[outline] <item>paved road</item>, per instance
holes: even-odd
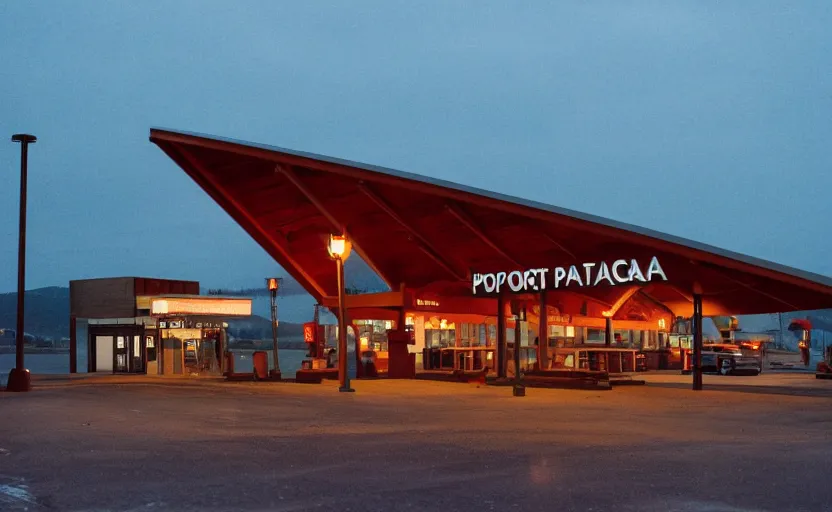
[[[530,389],[526,398],[511,398],[508,388],[478,388],[471,385],[408,381],[357,382],[357,394],[338,394],[332,384],[314,385],[154,381],[150,386],[126,379],[48,384],[29,394],[0,393],[0,510],[278,510],[377,511],[412,510],[483,511],[530,510],[661,511],[832,510],[831,383],[804,376],[765,376],[755,393],[731,390],[695,393],[674,387],[686,381],[662,377],[652,384],[600,392]],[[705,380],[716,390],[716,376]]]

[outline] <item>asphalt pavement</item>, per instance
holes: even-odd
[[[652,377],[646,386],[621,387],[608,391],[529,389],[526,397],[512,398],[510,389],[436,382],[379,380],[355,383],[356,394],[338,393],[335,384],[236,383],[111,377],[63,382],[39,382],[36,390],[26,394],[0,393],[0,510],[131,510],[261,510],[390,511],[401,510],[493,511],[749,511],[832,510],[832,438],[832,381],[815,381],[811,376],[765,374],[756,379],[706,376],[706,392],[690,392],[687,378],[669,375]]]

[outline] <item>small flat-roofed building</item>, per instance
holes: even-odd
[[[161,375],[192,374],[219,374],[223,371],[227,324],[223,320],[229,317],[251,316],[251,299],[199,295],[199,282],[135,277],[120,277],[70,281],[70,373],[77,371],[77,321],[87,322],[87,342],[87,372],[156,374]]]

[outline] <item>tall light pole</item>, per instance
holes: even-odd
[[[350,380],[347,371],[347,334],[346,317],[344,263],[349,256],[351,249],[351,244],[345,235],[331,235],[329,240],[328,249],[331,258],[336,261],[338,294],[338,360],[339,392],[355,392],[350,386]]]
[[[28,145],[36,142],[37,138],[33,135],[27,134],[14,134],[11,140],[21,144],[21,159],[19,217],[18,277],[17,298],[16,349],[16,363],[9,375],[6,391],[22,392],[31,390],[30,372],[24,368],[24,324],[25,266],[26,228],[27,193],[27,173]]]
[[[277,295],[281,279],[279,278],[267,278],[266,280],[268,289],[270,293],[270,308],[272,329],[273,347],[273,363],[274,367],[271,373],[271,378],[277,380],[281,380],[281,373],[279,364],[278,347],[278,329],[277,306]]]

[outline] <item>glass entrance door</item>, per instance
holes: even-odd
[[[104,336],[98,335],[94,337],[94,351],[95,357],[94,362],[95,364],[94,371],[99,372],[113,372],[113,358],[114,341],[113,336]]]
[[[116,373],[125,373],[129,372],[129,366],[130,336],[124,336],[120,335],[116,336],[115,351],[114,349],[115,357],[115,365],[113,371]]]
[[[131,371],[134,373],[144,373],[145,370],[144,365],[144,351],[142,345],[142,337],[138,335],[132,336],[131,359]]]

